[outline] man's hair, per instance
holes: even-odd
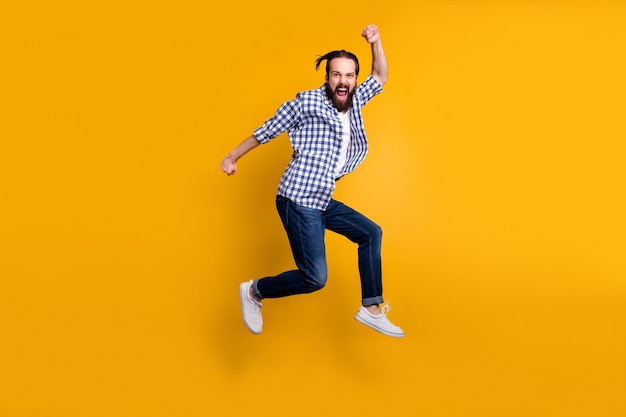
[[[317,58],[315,62],[316,63],[315,67],[317,71],[323,61],[326,60],[326,75],[329,75],[330,67],[330,60],[337,58],[345,58],[352,59],[355,63],[356,70],[355,70],[357,77],[359,73],[359,62],[357,56],[354,54],[345,50],[337,50],[328,53],[324,55]]]

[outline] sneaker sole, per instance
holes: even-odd
[[[246,291],[249,291],[249,287],[247,283],[243,283],[241,284],[240,285],[240,303],[241,307],[242,319],[247,329],[252,333],[257,335],[261,333],[260,331],[256,331],[251,328],[248,324],[245,319],[244,310],[244,298],[246,295]]]
[[[355,314],[355,319],[361,323],[372,329],[381,333],[388,336],[398,338],[403,338],[405,334],[392,333],[385,330],[376,326],[369,322],[363,319],[359,316]]]

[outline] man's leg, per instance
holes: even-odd
[[[325,214],[326,228],[344,236],[353,242],[358,244],[358,264],[361,281],[362,303],[365,307],[383,303],[382,290],[382,272],[381,257],[382,229],[375,223],[353,209],[335,200],[331,200],[330,204]]]
[[[287,233],[296,265],[298,269],[285,272],[276,276],[263,278],[255,281],[245,282],[240,285],[240,294],[243,320],[250,331],[256,334],[262,333],[263,323],[261,312],[262,298],[275,298],[316,291],[325,285],[327,278],[327,266],[325,254],[324,237],[325,229],[323,216],[321,211],[298,206],[284,197],[277,197],[276,201],[277,209]]]
[[[276,276],[263,278],[256,281],[253,286],[253,294],[259,298],[275,298],[305,293],[309,293],[321,289],[325,284],[328,276],[324,239],[325,230],[323,212],[318,210],[300,206],[283,197],[278,196],[276,202],[278,211],[288,237],[297,269],[285,272]]]
[[[355,316],[358,321],[377,331],[392,337],[403,337],[404,333],[401,328],[394,325],[388,320],[386,315],[389,308],[386,304],[381,310],[378,305],[383,303],[382,290],[382,268],[381,257],[382,231],[381,227],[363,215],[342,203],[332,200],[324,215],[327,229],[345,236],[353,242],[358,244],[358,261],[362,294],[362,305]]]

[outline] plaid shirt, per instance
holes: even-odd
[[[294,151],[291,159],[279,182],[277,194],[288,198],[295,203],[303,206],[325,211],[330,201],[335,187],[336,178],[335,173],[339,158],[342,139],[342,127],[337,109],[333,106],[322,85],[319,89],[306,91],[297,94],[295,99],[282,104],[273,117],[268,120],[260,127],[254,131],[254,136],[263,145],[287,130]],[[356,169],[367,155],[368,145],[363,123],[361,109],[369,100],[382,91],[382,86],[370,75],[363,83],[356,87],[351,110],[351,137],[345,165],[339,177],[346,175]]]

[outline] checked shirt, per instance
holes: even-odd
[[[323,87],[298,93],[295,99],[282,104],[273,116],[252,133],[260,143],[264,144],[287,131],[293,150],[292,157],[280,180],[277,193],[300,205],[320,210],[326,209],[332,197],[337,179],[335,173],[339,158],[342,139],[342,126],[337,109],[333,105]],[[363,83],[357,86],[353,99],[350,118],[350,140],[346,162],[339,177],[346,175],[356,169],[364,159],[368,150],[368,144],[365,132],[361,110],[364,105],[382,90],[382,86],[370,75]]]

